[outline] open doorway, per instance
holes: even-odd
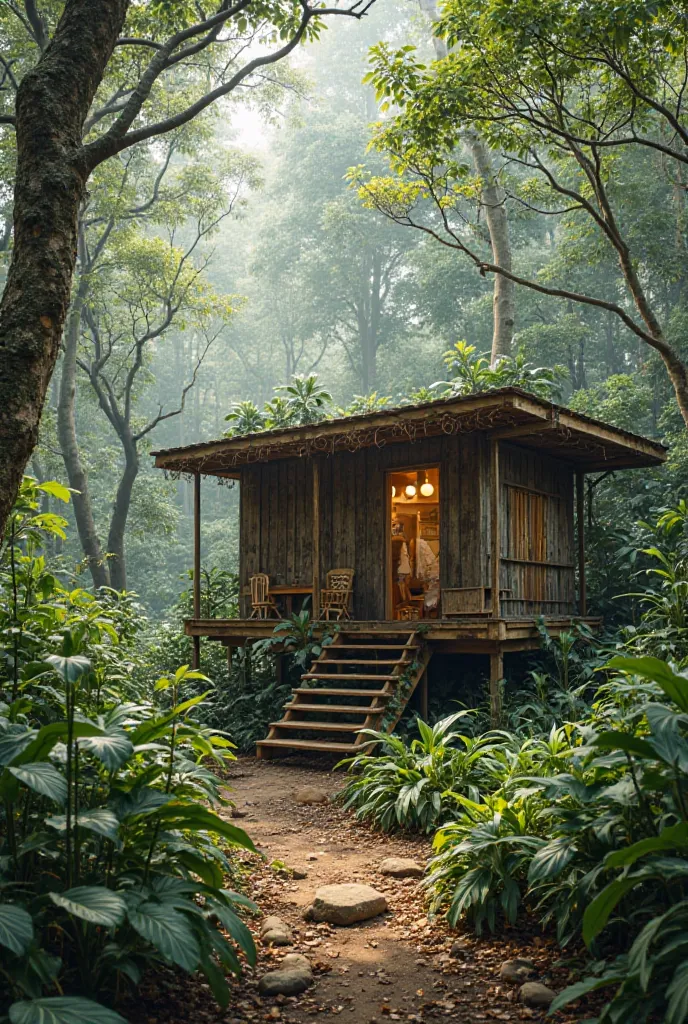
[[[438,617],[440,600],[440,517],[440,479],[439,466],[390,471],[387,475],[390,514],[388,526],[389,533],[388,582],[388,609],[393,619],[412,620]]]

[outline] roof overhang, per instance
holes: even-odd
[[[507,388],[481,394],[323,421],[316,424],[275,430],[154,452],[156,467],[177,473],[197,473],[238,479],[242,467],[254,463],[297,457],[325,456],[388,444],[418,441],[426,437],[483,431],[495,437],[571,462],[576,469],[587,472],[655,466],[666,460],[666,448],[658,443],[571,411],[514,388]]]

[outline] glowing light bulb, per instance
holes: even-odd
[[[426,480],[425,482],[421,484],[420,491],[421,495],[425,497],[431,497],[434,493],[434,488],[433,484]]]
[[[415,484],[410,484],[405,486],[405,493],[408,498],[412,498],[416,496],[417,490]]]
[[[396,495],[396,487],[393,485],[392,484],[391,492],[393,499]]]

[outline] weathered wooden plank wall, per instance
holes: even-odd
[[[573,473],[569,464],[523,448],[502,444],[500,453],[502,518],[501,523],[501,587],[512,592],[502,601],[503,615],[519,617],[537,614],[564,615],[575,612]]]
[[[485,435],[479,432],[463,435],[449,435],[320,457],[320,585],[324,587],[327,570],[349,566],[355,570],[353,613],[356,619],[379,620],[386,616],[386,473],[398,469],[440,465],[440,562],[442,587],[489,586],[489,444]],[[574,610],[573,482],[570,466],[534,452],[503,444],[500,451],[502,516],[502,586],[513,593],[502,609],[506,615],[566,614]],[[241,477],[241,583],[244,588],[253,572],[268,572],[273,583],[312,583],[313,518],[312,462],[304,457],[245,467]],[[246,601],[241,614],[249,614]]]

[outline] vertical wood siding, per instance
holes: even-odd
[[[575,612],[573,485],[573,472],[568,464],[527,449],[503,444],[500,450],[502,518],[501,541],[501,586],[512,592],[502,601],[503,614],[512,617],[531,617],[538,614],[565,615]]]
[[[386,618],[386,474],[393,469],[440,465],[440,562],[442,587],[489,586],[489,446],[486,435],[477,432],[464,435],[449,435],[320,457],[320,542],[321,588],[329,568],[354,568],[353,616],[358,619],[378,620]],[[502,556],[524,562],[502,562],[502,583],[518,600],[503,606],[506,615],[563,614],[573,610],[574,569],[528,565],[527,561],[573,563],[573,477],[567,465],[523,449],[503,445],[501,450],[502,480]],[[246,467],[241,472],[240,575],[242,590],[255,572],[267,572],[274,583],[312,583],[313,510],[312,460],[295,458]],[[246,600],[241,614],[249,614]]]

